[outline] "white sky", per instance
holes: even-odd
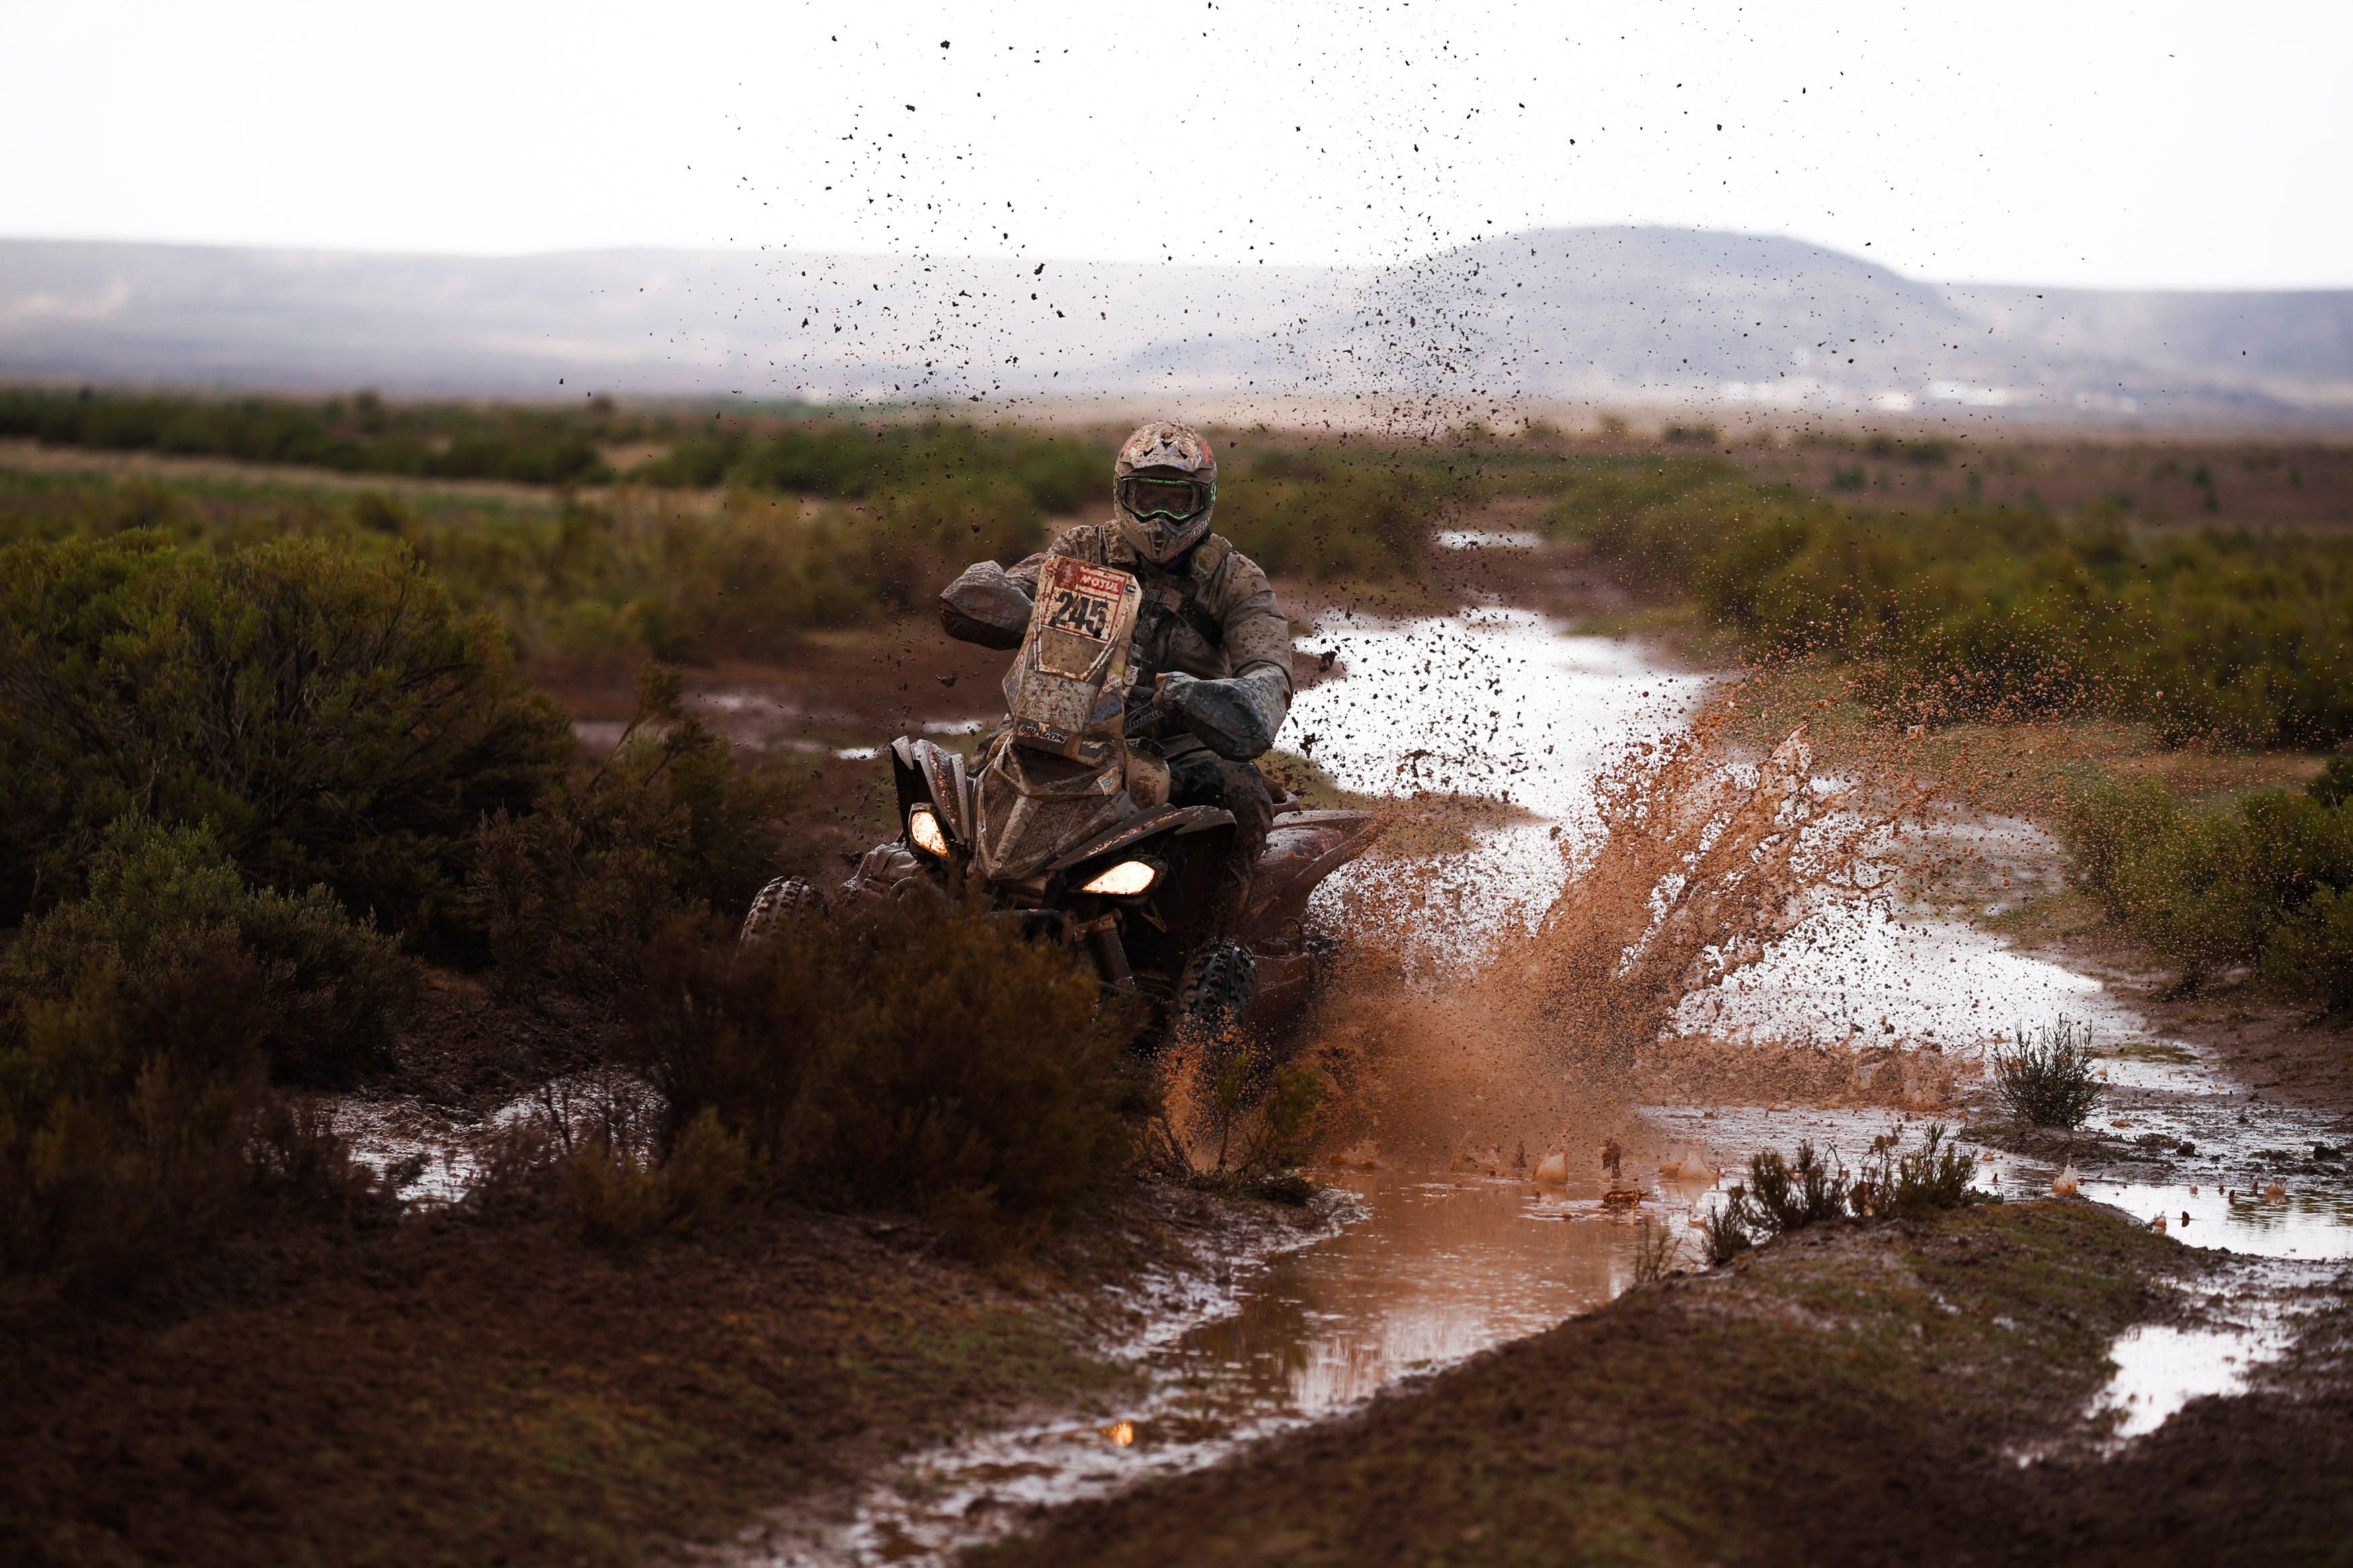
[[[2353,286],[2353,5],[2309,4],[512,4],[0,0],[0,234],[491,253],[619,245],[712,246],[1317,263],[1385,261],[1526,226],[1640,221],[1794,234],[1937,279],[2157,288]]]

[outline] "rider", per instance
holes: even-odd
[[[1139,427],[1121,447],[1113,469],[1114,518],[1108,523],[1077,525],[1009,571],[988,560],[967,568],[941,595],[941,622],[950,636],[994,648],[1018,648],[1027,631],[1042,567],[1056,554],[1126,571],[1138,578],[1144,595],[1132,643],[1127,738],[1150,743],[1170,764],[1172,804],[1220,806],[1232,815],[1238,826],[1219,915],[1225,925],[1239,912],[1272,818],[1271,792],[1252,761],[1271,748],[1293,697],[1290,628],[1261,568],[1209,529],[1216,499],[1217,462],[1208,440],[1187,426],[1155,421]]]

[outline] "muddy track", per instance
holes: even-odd
[[[2180,1310],[2168,1280],[2198,1278],[2211,1263],[2110,1210],[2052,1202],[1978,1209],[1929,1225],[1847,1223],[1787,1238],[1726,1272],[1637,1289],[1604,1310],[1499,1350],[1327,1426],[1273,1441],[1229,1465],[1061,1512],[979,1563],[1313,1563],[2332,1562],[2353,1526],[2353,1491],[2342,1479],[2353,1449],[2353,1366],[2341,1308],[2316,1323],[2275,1384],[2244,1399],[2202,1401],[2154,1440],[2111,1458],[2095,1447],[2081,1416],[2105,1375],[2108,1339],[2129,1323]]]

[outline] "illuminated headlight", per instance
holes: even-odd
[[[919,805],[911,811],[909,818],[909,837],[916,847],[935,858],[945,858],[949,854],[948,841],[931,806]]]
[[[1118,896],[1132,896],[1143,893],[1152,886],[1158,873],[1155,868],[1141,860],[1131,860],[1119,863],[1100,873],[1084,884],[1080,889],[1082,893]]]

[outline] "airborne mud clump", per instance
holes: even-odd
[[[1352,970],[1326,1010],[1315,1053],[1352,1090],[1333,1118],[1341,1135],[1367,1139],[1403,1162],[1471,1147],[1535,1150],[1592,1142],[1622,1131],[1632,1108],[1651,1093],[1711,1086],[1816,1099],[1856,1090],[1857,1053],[1730,1042],[1671,1031],[1683,1003],[1753,964],[1832,905],[1884,910],[1895,892],[1899,836],[1923,820],[1935,786],[1905,771],[1895,751],[1843,779],[1819,777],[1802,724],[1760,758],[1730,738],[1736,696],[1711,705],[1682,733],[1629,746],[1596,779],[1594,829],[1563,837],[1563,887],[1539,917],[1506,921],[1465,958],[1431,951],[1450,901],[1443,863],[1394,865],[1351,897]]]

